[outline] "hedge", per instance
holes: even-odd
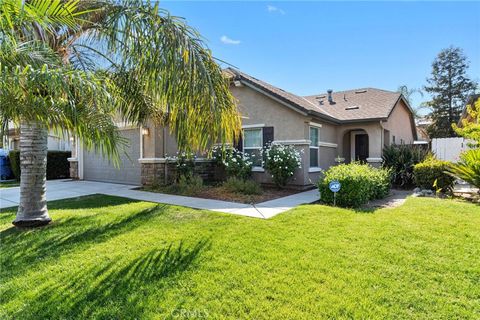
[[[53,179],[70,178],[70,171],[69,173],[70,165],[68,159],[71,155],[71,151],[48,151],[47,156],[47,179]],[[20,176],[21,172],[20,167],[20,152],[17,150],[13,150],[9,152],[9,157],[12,171],[16,179],[20,181]]]
[[[386,169],[377,169],[367,164],[351,163],[331,167],[325,173],[324,177],[318,182],[318,186],[321,196],[321,200],[328,204],[333,204],[333,193],[329,189],[329,183],[334,180],[340,181],[342,187],[336,196],[336,204],[343,207],[358,207],[366,203],[370,200],[384,198],[389,194],[390,186],[390,170]]]
[[[427,158],[426,160],[414,166],[414,177],[415,185],[420,188],[425,189],[433,190],[434,189],[441,189],[443,193],[452,189],[454,184],[455,178],[448,174],[447,171],[450,168],[451,162],[439,160],[432,156]],[[436,180],[436,187],[433,186]]]

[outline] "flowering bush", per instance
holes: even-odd
[[[240,151],[230,146],[223,148],[220,146],[215,146],[212,152],[212,159],[216,160],[220,164],[224,166],[226,173],[228,177],[233,177],[245,180],[251,176],[253,163],[252,158]]]
[[[289,179],[293,176],[294,172],[297,168],[301,168],[301,157],[300,152],[293,147],[294,146],[274,144],[267,147],[264,151],[264,162],[265,168],[271,175],[274,182],[277,186],[285,186]]]
[[[194,175],[195,163],[195,156],[193,153],[183,152],[177,152],[176,156],[171,157],[167,157],[167,161],[174,161],[176,165],[176,182],[177,180],[178,182],[181,177],[191,177]]]

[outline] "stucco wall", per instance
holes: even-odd
[[[395,136],[395,143],[400,144],[402,139],[405,144],[409,144],[413,143],[414,139],[412,127],[411,122],[411,116],[407,106],[401,99],[394,108],[391,113],[387,121],[382,124],[384,128],[390,131],[390,139],[389,143],[393,143],[393,136]]]
[[[242,117],[242,125],[266,124],[265,126],[274,126],[274,140],[294,140],[305,139],[304,124],[306,117],[299,113],[285,106],[247,86],[244,85],[240,87],[231,86],[231,92],[238,101],[238,107]]]
[[[356,130],[364,130],[368,134],[369,144],[369,158],[381,158],[382,154],[383,144],[383,129],[380,124],[381,123],[376,121],[374,122],[367,122],[342,125],[337,129],[337,136],[338,150],[341,156],[341,157],[345,158],[346,162],[349,162],[351,157],[350,150],[351,152],[350,141],[350,132]]]

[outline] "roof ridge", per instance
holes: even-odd
[[[357,88],[344,90],[337,91],[333,91],[334,94],[344,93],[351,92],[366,90],[374,90],[381,91],[389,93],[397,94],[401,94],[399,92],[382,89],[378,88],[370,87],[365,87],[361,88]],[[320,93],[319,93],[311,95],[306,95],[302,97],[310,98],[308,97],[314,97],[328,94],[328,92],[322,92]]]

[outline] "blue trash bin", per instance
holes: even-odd
[[[8,157],[4,155],[0,155],[0,180],[7,180],[11,178],[12,178],[12,171],[10,165],[9,159]]]

